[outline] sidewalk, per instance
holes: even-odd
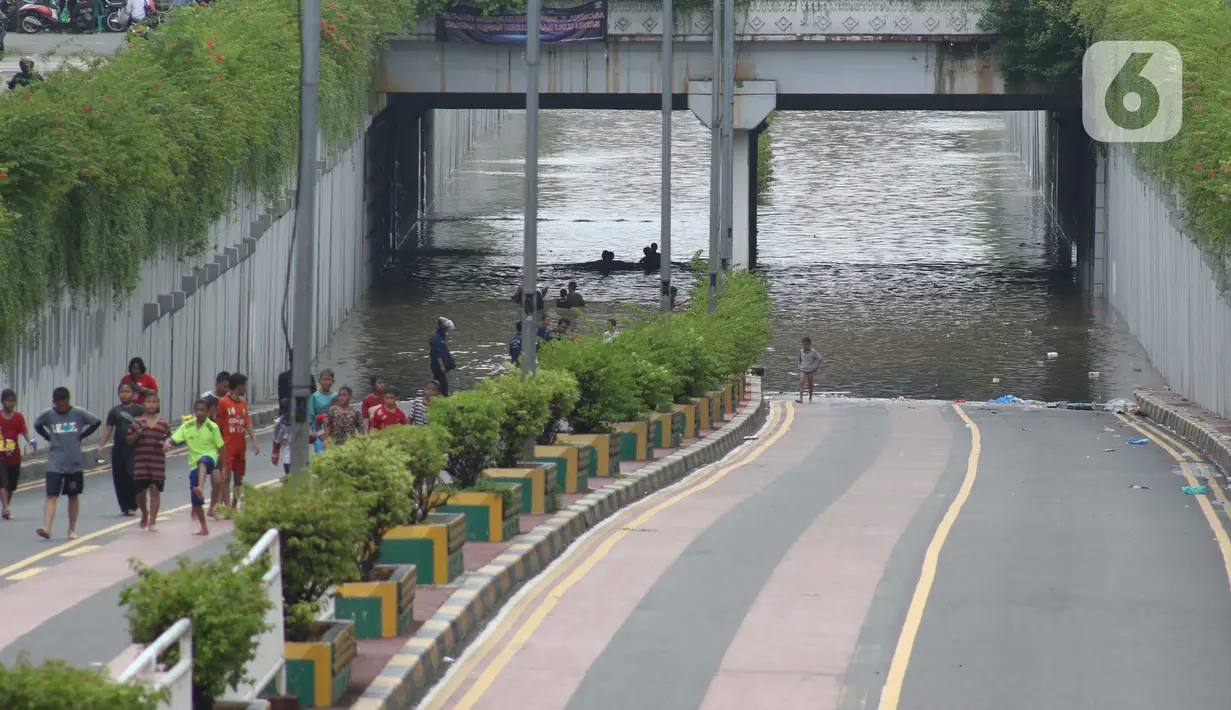
[[[55,33],[21,34],[10,30],[5,39],[6,51],[0,61],[0,92],[7,91],[7,81],[19,71],[19,62],[22,57],[31,57],[35,62],[37,71],[45,76],[69,63],[73,66],[84,68],[87,62],[78,54],[101,55],[111,55],[116,53],[122,45],[126,37],[125,33],[106,33],[75,35],[67,35]]]

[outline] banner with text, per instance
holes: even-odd
[[[457,5],[437,14],[436,37],[438,41],[486,44],[526,44],[527,20],[525,14],[483,15],[481,9]],[[541,43],[566,43],[604,40],[606,35],[607,21],[606,0],[594,0],[572,8],[542,9],[540,39]]]

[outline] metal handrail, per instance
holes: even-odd
[[[244,684],[234,690],[238,694],[224,699],[252,700],[273,682],[280,693],[285,687],[284,671],[285,661],[281,652],[283,636],[280,535],[278,529],[269,529],[236,566],[237,570],[254,565],[265,555],[269,555],[270,565],[262,577],[262,583],[270,592],[274,606],[270,611],[268,620],[272,628],[264,634],[253,663],[266,659],[271,661],[269,668],[258,671],[262,674],[254,679],[252,685]]]
[[[191,685],[186,694],[176,695],[174,685],[186,677],[191,681],[193,666],[192,639],[192,625],[189,619],[181,618],[148,646],[140,654],[119,677],[118,682],[123,683],[139,682],[152,684],[156,688],[172,687],[172,694],[169,706],[175,710],[192,707]],[[158,658],[177,641],[179,645],[179,661],[163,674],[157,674]]]

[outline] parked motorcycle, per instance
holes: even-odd
[[[69,0],[67,16],[62,18],[60,9],[54,0],[27,0],[18,10],[19,24],[21,32],[30,33],[59,30],[84,31],[96,28],[97,22],[94,12],[92,0]]]

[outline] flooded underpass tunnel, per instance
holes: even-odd
[[[984,400],[1007,394],[1046,401],[1104,402],[1162,382],[1118,316],[1079,287],[1069,246],[1055,234],[1042,196],[1028,184],[1024,168],[1008,148],[1001,113],[884,112],[780,112],[770,127],[770,178],[760,195],[756,221],[757,269],[767,277],[774,304],[772,346],[764,359],[768,392],[795,388],[799,339],[809,335],[825,359],[816,387],[855,396]],[[369,375],[381,373],[405,393],[416,391],[429,376],[427,343],[438,317],[449,317],[457,327],[449,335],[458,366],[451,385],[465,387],[507,362],[507,347],[518,313],[510,299],[522,280],[524,113],[514,111],[460,163],[361,305],[335,334],[317,364],[335,369],[339,383],[365,389]],[[655,111],[543,111],[540,118],[539,283],[554,295],[573,280],[586,300],[583,328],[602,328],[606,319],[658,306],[658,276],[634,271],[605,275],[575,267],[611,249],[620,260],[634,261],[659,237],[660,115]],[[708,246],[709,132],[689,112],[677,111],[673,118],[672,257],[682,263]],[[693,297],[694,276],[682,265],[672,274],[682,301]]]

